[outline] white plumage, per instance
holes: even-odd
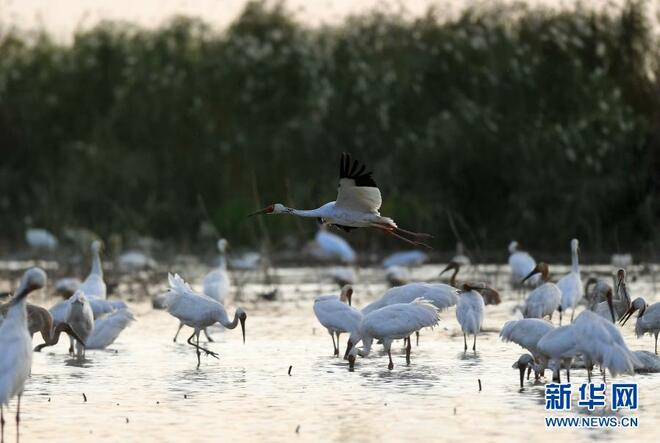
[[[93,332],[86,341],[86,348],[91,349],[104,349],[115,341],[120,334],[131,322],[135,321],[135,317],[126,309],[119,309],[101,316],[95,319]]]
[[[396,265],[388,266],[385,272],[386,279],[391,287],[400,286],[404,285],[409,283],[412,277],[409,269],[405,267]]]
[[[428,259],[428,255],[424,252],[416,250],[409,250],[407,251],[400,251],[387,256],[382,263],[385,268],[388,268],[392,266],[415,267],[424,264]]]
[[[96,240],[91,243],[92,261],[92,266],[89,274],[79,288],[85,295],[88,299],[96,298],[105,299],[107,296],[107,289],[104,280],[102,262],[101,263],[100,253],[102,246],[102,242]]]
[[[548,315],[552,320],[552,315],[559,306],[561,299],[561,292],[555,284],[547,282],[533,290],[528,296],[525,303],[525,309],[523,313],[525,318],[543,318]]]
[[[560,372],[562,363],[567,370],[567,381],[570,382],[570,368],[573,360],[579,352],[575,335],[575,331],[573,325],[568,325],[559,327],[550,331],[541,338],[537,345],[538,352],[542,355],[541,361],[542,367],[550,367],[553,371],[553,379],[560,382]]]
[[[45,229],[41,228],[28,228],[25,233],[25,239],[29,246],[35,248],[53,250],[58,246],[58,240],[52,233]]]
[[[10,303],[6,316],[0,326],[0,349],[2,353],[0,357],[0,419],[4,434],[4,422],[3,409],[14,396],[18,396],[19,405],[25,382],[29,376],[31,370],[32,356],[32,338],[29,332],[26,308],[26,298],[29,293],[44,286],[46,282],[46,275],[44,271],[38,268],[31,268],[23,274],[20,285]],[[19,420],[19,416],[17,412],[17,427]]]
[[[196,348],[198,362],[197,368],[200,364],[200,351],[217,358],[216,353],[199,346],[199,336],[201,329],[219,323],[227,329],[234,329],[240,321],[243,334],[243,341],[245,341],[245,323],[247,315],[242,308],[237,308],[233,320],[229,321],[226,310],[222,304],[205,295],[196,292],[178,275],[169,274],[170,291],[166,300],[166,308],[168,312],[182,323],[194,329],[194,333],[190,336],[187,343]],[[191,341],[196,336],[196,344]]]
[[[347,352],[351,368],[354,364],[355,358],[358,352],[355,346],[359,341],[363,342],[362,356],[368,356],[374,339],[381,339],[389,357],[389,370],[393,369],[393,364],[391,356],[391,345],[394,339],[408,339],[406,350],[406,361],[410,363],[410,335],[423,328],[436,326],[439,320],[437,308],[427,300],[417,299],[410,303],[392,304],[376,310],[364,315],[357,330],[350,335]]]
[[[560,326],[562,321],[563,312],[568,310],[569,308],[572,310],[571,317],[571,321],[573,320],[575,308],[577,304],[583,295],[583,289],[579,266],[579,244],[577,239],[571,239],[571,258],[572,260],[571,271],[557,282],[557,287],[561,290],[560,315]]]
[[[433,304],[437,309],[441,311],[455,305],[458,299],[458,295],[459,291],[451,286],[440,283],[412,283],[388,289],[381,298],[369,304],[362,309],[362,313],[366,314],[386,306],[394,304],[406,303],[410,303],[419,298],[426,300]]]
[[[500,336],[503,341],[515,343],[529,351],[538,363],[541,354],[538,348],[538,343],[542,337],[554,329],[554,327],[550,322],[540,319],[532,318],[528,319],[514,320],[506,322],[500,332]]]
[[[332,295],[324,295],[315,298],[313,308],[315,315],[321,324],[327,329],[333,340],[334,355],[339,356],[339,340],[340,334],[346,332],[351,333],[357,330],[359,323],[362,318],[362,313],[348,304],[353,290],[348,284],[341,291],[340,297]],[[337,342],[335,345],[335,334],[337,338]]]
[[[620,331],[611,323],[590,311],[586,310],[576,317],[573,326],[579,352],[583,355],[590,379],[593,363],[598,363],[603,370],[608,369],[613,376],[623,373],[634,373],[634,365],[639,362],[626,345]]]
[[[347,241],[340,236],[328,231],[323,227],[317,231],[311,251],[312,256],[318,260],[325,261],[338,261],[349,264],[355,262],[357,257],[354,250]]]
[[[349,154],[343,153],[340,162],[339,186],[336,200],[325,204],[317,209],[309,210],[301,210],[287,207],[279,203],[271,205],[250,215],[265,214],[287,214],[316,219],[323,224],[336,226],[347,231],[357,228],[375,228],[415,245],[429,247],[423,243],[404,237],[403,235],[411,236],[416,239],[422,237],[428,237],[428,235],[411,232],[399,228],[391,218],[381,216],[379,212],[382,202],[381,193],[372,176],[372,172],[366,171],[366,166],[352,160]]]
[[[65,321],[84,343],[75,340],[76,354],[78,359],[84,358],[85,344],[88,338],[91,334],[94,328],[94,315],[90,303],[83,290],[80,289],[66,301],[66,308],[64,316]],[[71,338],[72,342],[75,339]]]
[[[119,268],[124,272],[133,272],[148,269],[155,269],[157,265],[156,261],[141,251],[133,250],[121,254],[118,259]]]
[[[474,335],[473,351],[476,351],[476,341],[477,335],[480,331],[483,323],[485,306],[484,301],[480,293],[475,290],[469,290],[460,293],[458,300],[456,311],[456,317],[462,329],[464,337],[464,350],[467,350],[467,340],[466,336],[470,334]]]
[[[511,271],[511,281],[514,286],[521,286],[524,278],[536,267],[536,261],[527,252],[518,250],[518,244],[516,241],[512,241],[509,246],[510,255],[508,261]],[[534,285],[538,283],[538,278],[533,277],[528,280],[531,285]]]
[[[218,249],[220,253],[218,267],[204,276],[203,283],[203,290],[204,294],[217,301],[224,304],[230,293],[231,287],[231,278],[227,269],[226,262],[226,255],[227,241],[224,239],[220,239],[217,244]]]

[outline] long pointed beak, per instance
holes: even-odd
[[[540,272],[539,271],[536,267],[524,278],[523,278],[522,282],[524,282],[530,278],[534,275]]]
[[[619,322],[621,326],[624,326],[625,324],[635,311],[635,308],[631,306],[629,309],[623,316],[620,320]]]
[[[524,366],[520,366],[519,368],[520,380],[520,389],[523,389],[524,378],[525,370],[526,369]]]
[[[267,207],[249,214],[248,215],[247,217],[251,217],[256,215],[265,214],[269,213],[269,207]]]
[[[349,291],[347,295],[348,305],[351,306],[352,306],[352,291]]]
[[[240,322],[242,331],[243,343],[245,343],[246,333],[246,328],[245,324],[246,322],[245,318],[240,318]]]
[[[354,370],[355,360],[356,359],[354,355],[349,355],[348,357],[349,365],[349,369],[350,371]]]
[[[452,269],[454,269],[455,266],[452,262],[448,263],[446,267],[441,271],[439,275],[441,275],[448,271]]]
[[[61,331],[66,333],[82,344],[84,346],[86,346],[85,342],[78,336],[70,326],[68,323],[62,323],[55,329],[59,329]]]
[[[609,309],[611,314],[613,324],[614,323],[616,323],[616,320],[613,306],[611,294],[607,297],[607,301]]]

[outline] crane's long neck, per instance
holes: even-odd
[[[455,267],[452,275],[450,279],[450,284],[451,286],[456,287],[456,278],[459,271],[459,267]]]
[[[577,250],[573,250],[572,253],[572,260],[571,269],[573,273],[575,273],[579,274],[579,261],[578,254]]]
[[[94,250],[93,253],[91,274],[95,274],[101,276],[99,277],[103,277],[103,272],[102,265],[99,252],[98,250]]]
[[[221,270],[226,270],[227,266],[227,263],[225,253],[224,251],[221,251],[219,258],[218,268]]]
[[[239,317],[238,312],[235,312],[234,319],[230,322],[227,316],[225,314],[224,318],[220,318],[219,322],[226,328],[228,329],[232,329],[236,328],[239,322]]]
[[[290,214],[302,217],[313,218],[325,217],[327,215],[321,206],[320,208],[309,210],[304,210],[292,208],[287,208]]]

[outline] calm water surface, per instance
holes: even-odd
[[[184,342],[192,330],[184,329],[177,344],[171,341],[178,322],[163,311],[154,311],[147,302],[130,304],[138,319],[107,351],[87,351],[87,360],[81,363],[67,356],[68,343],[61,343],[47,352],[35,353],[32,373],[23,398],[22,441],[60,442],[195,441],[259,440],[276,441],[545,441],[568,437],[574,441],[657,441],[657,427],[660,423],[660,374],[623,376],[618,379],[639,382],[639,429],[545,431],[544,386],[527,382],[523,392],[518,390],[518,372],[510,367],[523,351],[516,344],[502,343],[497,334],[504,321],[513,318],[518,296],[512,291],[504,292],[505,301],[500,306],[487,306],[484,332],[478,337],[477,352],[462,352],[463,341],[453,308],[441,314],[440,327],[422,332],[419,347],[413,347],[412,364],[407,368],[401,344],[393,346],[395,370],[387,371],[387,356],[375,351],[369,359],[359,359],[354,372],[349,372],[345,361],[332,357],[331,339],[312,314],[313,297],[320,293],[337,292],[331,283],[317,284],[322,271],[310,269],[279,269],[279,300],[274,302],[258,301],[256,294],[271,287],[253,283],[244,285],[240,302],[229,301],[231,315],[237,303],[248,309],[246,345],[241,344],[240,331],[213,331],[216,342],[207,346],[221,355],[219,360],[202,356],[202,366],[197,370],[194,350]],[[355,305],[362,306],[384,291],[381,269],[360,270],[354,298]],[[632,296],[644,296],[649,304],[658,300],[649,276],[630,284]],[[626,325],[624,335],[632,349],[654,350],[652,337],[634,338],[632,325]],[[432,278],[440,267],[426,266],[416,271],[416,278]],[[573,383],[586,381],[585,370],[574,370]],[[5,429],[12,442],[14,426],[11,421]],[[494,282],[501,287],[506,283],[505,273]],[[347,337],[342,337],[342,353]],[[583,414],[577,407],[572,413]],[[478,379],[484,387],[480,393]]]

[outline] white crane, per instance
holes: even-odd
[[[55,290],[58,295],[65,299],[69,298],[79,288],[82,283],[78,278],[61,278],[55,282]]]
[[[315,298],[313,308],[315,315],[319,321],[328,331],[332,339],[334,356],[339,356],[339,344],[340,334],[346,332],[351,333],[357,330],[358,325],[362,318],[361,312],[351,306],[351,301],[353,290],[350,285],[345,285],[342,289],[339,297],[332,295],[324,295]],[[337,339],[335,344],[335,334]]]
[[[561,292],[556,284],[549,282],[549,268],[546,263],[540,262],[535,267],[523,280],[523,282],[527,280],[535,274],[539,272],[544,283],[539,286],[530,292],[525,302],[525,306],[523,314],[525,318],[542,318],[548,315],[551,321],[554,312],[559,306],[561,299]]]
[[[178,275],[169,274],[170,291],[166,301],[166,308],[168,312],[182,323],[195,329],[193,333],[186,341],[196,349],[198,363],[197,369],[200,365],[200,351],[204,351],[208,355],[218,358],[218,354],[214,352],[199,346],[199,336],[202,329],[217,323],[228,329],[235,329],[240,321],[243,337],[245,343],[245,325],[247,314],[242,308],[237,308],[233,320],[229,320],[224,306],[218,302],[202,294],[197,293]],[[196,343],[191,342],[196,336]]]
[[[400,251],[387,256],[382,263],[385,268],[392,266],[415,267],[424,264],[428,259],[428,254],[422,251],[416,250],[409,250],[405,251]]]
[[[396,265],[393,265],[386,268],[385,275],[386,279],[391,287],[401,286],[409,283],[412,277],[409,269],[405,267]]]
[[[351,267],[345,266],[339,266],[331,268],[326,274],[337,284],[342,288],[346,285],[351,285],[356,283],[357,277],[355,270]]]
[[[30,247],[38,249],[42,249],[53,250],[58,247],[58,239],[49,231],[45,229],[41,228],[28,228],[25,233],[25,237],[26,241]]]
[[[392,304],[410,303],[419,298],[427,300],[435,306],[440,312],[457,303],[459,290],[451,286],[440,283],[410,283],[405,285],[391,288],[386,291],[381,297],[363,308],[361,311],[363,315]],[[417,345],[419,341],[419,332],[416,330]]]
[[[39,268],[30,268],[23,274],[20,285],[11,301],[7,314],[0,326],[0,349],[2,353],[0,359],[0,435],[4,440],[4,428],[5,422],[3,409],[14,396],[18,396],[16,418],[16,433],[18,442],[20,415],[20,399],[23,392],[25,382],[30,374],[32,359],[32,338],[29,332],[26,308],[26,298],[29,293],[46,285],[46,273]]]
[[[542,337],[554,329],[554,326],[548,321],[540,319],[531,318],[529,319],[512,320],[505,323],[500,332],[500,336],[504,342],[512,342],[517,344],[530,352],[537,363],[541,363],[542,356],[538,348],[538,343]],[[539,372],[542,372],[543,368],[539,367]]]
[[[357,256],[356,252],[344,238],[336,234],[329,232],[325,226],[321,226],[317,232],[314,240],[311,244],[311,248],[309,251],[314,258],[321,261],[341,262],[347,264],[355,263]]]
[[[394,339],[408,339],[406,350],[406,363],[410,364],[410,354],[411,350],[410,337],[413,333],[423,328],[436,326],[439,320],[437,308],[427,300],[417,299],[410,303],[402,303],[389,305],[366,314],[359,324],[357,331],[352,332],[348,342],[346,355],[351,369],[354,367],[355,359],[358,352],[356,346],[359,341],[363,341],[363,349],[360,355],[367,357],[374,339],[381,339],[389,358],[388,369],[392,370],[394,366],[391,355],[391,345]]]
[[[594,310],[597,304],[606,300],[606,295],[608,290],[612,291],[612,286],[602,278],[591,277],[585,282],[584,289],[584,296],[587,302],[587,305],[590,310]]]
[[[456,245],[456,254],[452,257],[451,261],[459,264],[459,265],[468,267],[471,265],[471,261],[469,257],[465,254],[464,249],[464,244],[459,240]]]
[[[65,321],[82,341],[75,340],[76,354],[78,359],[84,358],[86,342],[88,338],[91,334],[94,328],[94,315],[89,302],[83,290],[80,289],[66,301]],[[71,336],[72,341],[74,340]]]
[[[591,380],[591,372],[594,363],[600,364],[604,378],[606,368],[614,376],[623,373],[633,373],[635,365],[639,363],[637,359],[627,346],[619,330],[613,323],[606,320],[589,310],[585,310],[577,316],[572,326],[579,351],[583,356],[588,373],[589,381]]]
[[[120,334],[131,322],[135,321],[133,314],[126,309],[120,309],[100,316],[94,320],[94,327],[92,333],[85,342],[86,349],[104,349],[111,345],[116,340]]]
[[[467,334],[474,334],[474,339],[472,351],[476,351],[476,345],[477,335],[480,331],[483,323],[485,306],[484,301],[481,295],[477,290],[477,285],[473,286],[469,283],[464,284],[458,300],[456,311],[456,317],[462,329],[464,337],[464,351],[467,351]]]
[[[202,282],[204,294],[222,304],[225,302],[230,293],[231,285],[231,279],[227,269],[226,254],[228,243],[224,238],[217,241],[217,247],[220,254],[217,268],[205,275]]]
[[[527,252],[519,250],[517,241],[512,241],[509,245],[508,249],[510,254],[508,261],[511,271],[511,278],[512,286],[514,287],[523,288],[523,279],[536,267],[536,261]],[[538,278],[532,278],[528,280],[530,285],[535,286],[538,282]]]
[[[340,160],[339,187],[337,199],[313,210],[301,210],[287,207],[279,203],[271,205],[250,215],[265,214],[286,214],[317,219],[322,224],[333,225],[346,231],[350,231],[357,228],[374,228],[414,245],[431,248],[418,240],[421,238],[429,238],[429,234],[416,233],[399,228],[393,219],[381,216],[379,212],[382,202],[381,193],[370,172],[366,171],[366,166],[362,165],[356,161],[352,162],[349,154],[343,153]]]
[[[571,322],[573,321],[575,309],[577,304],[584,294],[580,273],[579,264],[579,243],[577,239],[572,239],[570,244],[571,246],[571,271],[556,283],[561,292],[561,301],[559,306],[560,322],[561,326],[562,320],[563,312],[571,308]]]
[[[570,368],[573,360],[579,353],[573,325],[565,325],[551,330],[540,339],[537,345],[538,352],[542,355],[542,366],[551,368],[553,371],[553,381],[561,382],[560,375],[560,371],[562,363],[566,369],[567,380],[570,384]]]
[[[621,319],[622,327],[637,309],[639,312],[635,327],[635,332],[638,338],[643,336],[646,333],[653,334],[655,338],[655,354],[658,355],[658,336],[660,333],[660,301],[649,306],[644,299],[638,296],[632,303],[631,307]]]
[[[103,245],[102,241],[96,240],[91,243],[92,261],[92,266],[90,272],[79,288],[85,295],[89,299],[95,298],[106,299],[107,297],[107,289],[105,284],[102,264],[100,255]]]

